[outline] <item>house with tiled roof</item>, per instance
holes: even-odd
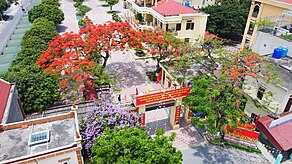
[[[16,87],[16,85],[8,82],[4,80],[0,79],[0,125],[3,124],[11,123],[21,121],[23,121],[25,117],[25,114],[20,100],[18,94]]]
[[[193,8],[186,5],[182,2],[178,2],[174,0],[126,0],[125,6],[127,10],[123,16],[123,18],[131,24],[136,30],[153,29],[157,27],[170,32],[176,37],[185,41],[194,43],[199,39],[203,39],[205,33],[207,21],[208,14],[203,13]]]

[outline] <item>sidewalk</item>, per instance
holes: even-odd
[[[58,24],[57,27],[59,34],[61,35],[66,32],[71,32],[72,30],[75,34],[76,33],[80,30],[79,29],[77,22],[76,15],[75,16],[76,11],[75,7],[72,5],[74,4],[73,0],[61,0],[60,3],[60,8],[64,13],[64,22],[63,20],[62,24]]]
[[[0,39],[1,37],[0,44],[0,54],[2,54],[3,50],[7,43],[10,38],[11,38],[14,31],[23,14],[19,5],[14,5],[13,3],[9,9],[4,12],[4,14],[9,15],[9,19],[6,21],[0,21]]]
[[[25,31],[31,27],[31,23],[28,20],[28,16],[27,11],[33,7],[35,5],[40,3],[40,0],[34,0],[31,5],[29,0],[23,0],[19,2],[19,3],[23,5],[23,6],[27,13],[23,13],[21,9],[20,5],[11,5],[11,6],[8,10],[4,12],[6,15],[10,15],[8,21],[4,21],[0,22],[0,39],[1,37],[0,44],[0,74],[7,72],[7,71],[11,64],[14,59],[17,55],[20,50],[20,44]]]

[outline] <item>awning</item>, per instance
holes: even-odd
[[[257,125],[257,128],[274,144],[279,150],[283,150],[286,151],[292,148],[292,122],[289,122],[273,128],[269,129],[269,127],[274,118],[273,118],[269,116],[267,116],[259,118]]]

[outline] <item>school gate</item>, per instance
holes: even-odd
[[[161,106],[166,107],[171,107],[170,112],[170,118],[169,118],[172,129],[177,129],[181,126],[179,125],[180,121],[180,114],[182,110],[182,104],[183,98],[187,96],[190,92],[191,88],[189,87],[184,87],[182,88],[165,90],[154,93],[147,94],[141,95],[135,95],[134,104],[136,108],[137,112],[141,119],[141,123],[143,127],[144,126],[146,125],[145,119],[147,111],[150,110],[161,108]],[[184,108],[184,121],[188,124],[190,123],[191,113],[188,108]]]

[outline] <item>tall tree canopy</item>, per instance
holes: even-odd
[[[179,40],[161,31],[135,31],[127,22],[118,22],[114,23],[110,22],[105,24],[94,25],[87,21],[87,27],[80,29],[78,34],[70,33],[66,33],[61,36],[55,37],[52,42],[49,43],[49,47],[41,56],[37,62],[37,64],[47,72],[51,74],[58,74],[65,78],[61,81],[62,86],[69,87],[73,84],[83,91],[84,87],[84,82],[88,80],[88,78],[93,79],[96,81],[101,77],[100,75],[104,73],[107,62],[111,54],[112,53],[117,50],[124,50],[127,48],[142,48],[146,49],[155,57],[159,56],[159,60],[168,55],[173,54],[178,55],[180,51],[177,50],[179,44]],[[167,49],[171,53],[164,54]]]
[[[61,97],[58,91],[58,86],[59,80],[54,76],[47,74],[42,73],[43,71],[36,65],[36,61],[39,57],[43,50],[47,50],[48,46],[47,42],[51,40],[53,36],[58,35],[58,33],[54,23],[44,18],[37,18],[34,22],[29,30],[27,30],[22,40],[21,45],[21,50],[13,62],[6,74],[2,75],[2,78],[8,81],[16,84],[25,112],[28,113],[36,112],[44,110],[47,106],[52,104]]]
[[[42,17],[54,22],[56,24],[60,24],[64,19],[64,14],[62,10],[61,9],[60,10],[58,5],[41,4],[34,6],[31,10],[30,9],[28,13],[29,15],[29,20],[31,23],[34,22],[35,19]]]
[[[213,5],[210,5],[206,7],[201,9],[201,11],[211,15],[208,17],[207,26],[207,30],[215,34],[224,35],[224,34],[237,33],[242,33],[245,27],[249,11],[251,1],[250,0],[246,0],[240,1],[230,0],[232,1],[222,1],[221,3]]]
[[[130,163],[146,163],[175,164],[182,163],[182,152],[178,151],[172,146],[172,142],[175,137],[175,132],[169,137],[164,136],[164,130],[160,129],[156,131],[156,135],[153,140],[150,136],[149,138],[148,132],[137,128],[124,128],[126,129],[118,130],[111,132],[106,130],[106,134],[101,135],[94,143],[92,148],[93,156],[89,163],[92,164],[107,164]]]
[[[189,79],[191,79],[192,89],[190,95],[185,100],[185,104],[187,104],[193,112],[200,113],[200,117],[206,119],[201,119],[197,117],[192,119],[198,123],[197,125],[200,126],[208,125],[208,131],[215,134],[217,132],[225,125],[236,125],[238,121],[243,121],[244,117],[243,116],[244,104],[246,100],[243,95],[246,88],[243,87],[247,78],[252,78],[256,79],[261,78],[266,78],[267,81],[272,80],[269,71],[271,66],[265,59],[265,58],[255,53],[248,51],[240,51],[236,53],[232,53],[223,50],[218,46],[214,40],[214,38],[210,40],[207,38],[203,45],[202,51],[192,57],[202,66],[201,73],[205,76],[194,76]]]

